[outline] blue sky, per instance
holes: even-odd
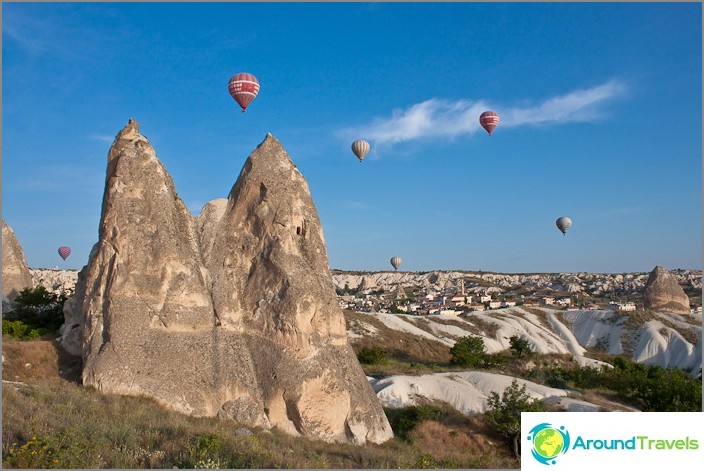
[[[462,269],[507,272],[623,272],[702,267],[702,7],[700,3],[91,3],[2,3],[2,214],[23,245],[30,267],[81,268],[97,238],[108,148],[117,132],[133,117],[173,177],[180,197],[196,215],[205,202],[227,196],[249,154],[270,132],[280,140],[308,182],[323,225],[331,268],[351,270],[388,270],[391,256],[403,257],[402,270]],[[237,72],[250,72],[258,78],[262,90],[243,115],[227,92],[228,79]],[[478,115],[486,109],[498,112],[502,121],[490,137],[479,127]],[[349,146],[359,138],[370,141],[372,152],[359,164]],[[565,237],[554,226],[558,216],[570,216],[574,224]],[[74,251],[65,263],[56,252],[61,244]]]

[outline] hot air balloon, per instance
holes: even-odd
[[[58,248],[58,253],[61,257],[65,261],[71,253],[71,248],[66,246],[62,246]]]
[[[561,232],[562,232],[564,236],[571,226],[572,222],[570,218],[566,217],[561,217],[556,220],[556,225]]]
[[[361,162],[370,150],[370,145],[367,141],[363,140],[357,140],[352,143],[351,148],[353,152]]]
[[[229,92],[235,101],[239,104],[242,109],[242,112],[245,112],[247,107],[254,99],[257,95],[260,89],[260,86],[258,81],[254,75],[247,73],[238,73],[231,78],[228,86]]]
[[[403,260],[399,257],[397,256],[390,258],[390,262],[396,271],[401,264]]]
[[[498,114],[492,111],[484,111],[480,116],[479,121],[481,126],[487,131],[490,136],[493,131],[499,123],[499,118]]]

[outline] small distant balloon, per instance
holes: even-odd
[[[403,260],[399,257],[397,256],[390,258],[390,262],[396,271],[401,264]]]
[[[570,218],[566,217],[561,217],[556,220],[556,225],[559,230],[565,235],[567,231],[568,231],[572,224],[572,222]]]
[[[490,136],[493,131],[499,123],[499,118],[498,114],[492,111],[484,111],[480,116],[479,121],[481,126],[487,131]]]
[[[258,94],[260,87],[259,83],[255,76],[249,73],[238,73],[231,78],[228,85],[229,92],[235,101],[239,104],[243,113],[246,109]]]
[[[58,248],[58,253],[64,261],[65,260],[66,260],[71,253],[71,248],[66,246],[62,246]]]
[[[352,143],[351,148],[353,152],[359,160],[361,162],[370,150],[370,145],[367,141],[363,140],[357,140]]]

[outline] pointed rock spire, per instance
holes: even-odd
[[[2,222],[2,295],[12,302],[23,289],[33,287],[33,282],[22,247],[18,241],[12,228],[6,222],[3,217]]]
[[[249,157],[228,198],[207,203],[196,221],[176,193],[173,182],[135,121],[131,119],[110,148],[99,240],[78,279],[76,294],[66,305],[65,342],[74,345],[82,332],[83,382],[106,392],[151,396],[168,407],[193,415],[226,417],[250,426],[277,427],[287,432],[328,441],[383,442],[393,435],[381,405],[347,341],[344,318],[336,297],[321,226],[308,186],[279,141],[270,133]]]
[[[662,311],[684,314],[690,314],[689,298],[679,284],[676,277],[661,266],[656,266],[651,273],[646,284],[644,294],[644,307],[651,310]]]

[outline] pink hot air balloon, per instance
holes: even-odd
[[[64,246],[60,247],[59,246],[58,252],[60,256],[61,256],[63,260],[66,260],[69,255],[71,254],[71,250],[70,247]]]
[[[260,86],[258,81],[254,75],[247,73],[238,73],[231,78],[228,86],[229,92],[235,101],[239,104],[242,109],[242,112],[245,112],[247,107],[252,102],[259,92]]]
[[[499,118],[498,114],[492,111],[484,111],[480,116],[479,121],[482,127],[491,135],[493,131],[499,123]]]

